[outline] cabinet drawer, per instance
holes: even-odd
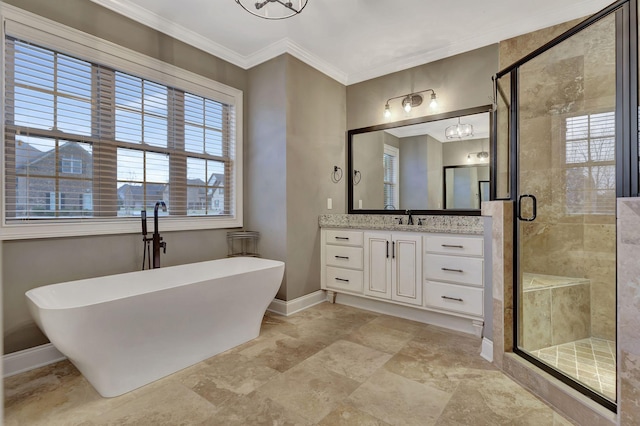
[[[458,255],[471,256],[482,256],[484,244],[483,238],[479,237],[439,236],[425,236],[425,252]]]
[[[358,269],[362,269],[363,263],[363,249],[359,247],[336,246],[330,245],[326,245],[326,264],[330,266],[334,266]]]
[[[482,258],[471,258],[430,254],[426,254],[424,258],[425,263],[424,265],[425,275],[427,279],[431,279],[439,281],[446,281],[479,286],[483,286],[484,262]]]
[[[483,316],[483,289],[470,287],[426,281],[424,290],[425,294],[425,305],[441,309],[459,312],[472,315]]]
[[[326,288],[333,289],[342,290],[359,293],[362,293],[363,289],[363,272],[360,271],[338,268],[327,266],[326,269]]]
[[[326,243],[329,244],[351,246],[363,246],[363,232],[359,231],[332,230],[331,230],[326,230]]]

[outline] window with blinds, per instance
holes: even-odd
[[[384,202],[384,209],[394,210],[399,208],[399,191],[398,187],[399,167],[399,152],[398,148],[384,144],[383,160],[384,180],[383,182],[384,186],[383,192]]]
[[[4,189],[6,222],[64,218],[69,219],[110,218],[138,216],[141,210],[152,210],[157,201],[164,200],[170,216],[234,216],[236,206],[234,177],[236,173],[235,134],[235,109],[233,105],[153,81],[113,68],[67,55],[17,38],[5,37],[5,100]]]
[[[615,160],[615,117],[614,112],[599,113],[570,117],[565,120],[565,158],[566,206],[568,214],[615,214],[616,191]]]

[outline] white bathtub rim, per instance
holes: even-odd
[[[126,298],[139,296],[150,293],[195,284],[213,279],[223,278],[242,275],[246,273],[281,267],[285,262],[270,259],[241,257],[234,257],[170,266],[163,268],[141,271],[137,271],[99,277],[76,280],[37,287],[26,292],[25,296],[42,310],[70,309],[90,306]],[[196,280],[188,279],[188,275],[179,278],[179,283],[168,285],[173,280],[167,279],[166,274],[178,274],[187,272],[188,268],[201,267],[206,264],[225,263],[263,263],[263,267],[233,274],[208,275]],[[68,292],[70,287],[74,290],[81,290],[88,293],[84,295],[87,299],[83,301],[77,299],[76,292],[76,299],[68,303],[52,305],[47,297],[51,293],[55,294],[57,290],[63,289]],[[141,289],[135,292],[131,292],[131,288],[126,286],[130,277],[143,276],[152,283],[148,288]],[[119,286],[118,291],[124,293],[116,295],[111,294],[106,295],[104,291],[106,287],[104,283],[111,280],[109,290],[113,292],[114,286]]]

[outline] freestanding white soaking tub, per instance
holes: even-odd
[[[265,311],[275,296],[282,280],[284,269],[284,262],[257,258],[237,257],[55,284],[33,289],[26,293],[29,309],[36,322],[55,347],[71,361],[103,397],[114,397],[130,391],[257,337]]]

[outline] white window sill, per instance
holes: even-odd
[[[0,240],[21,240],[26,239],[71,237],[103,235],[111,235],[135,233],[141,234],[142,230],[140,218],[122,218],[115,220],[90,220],[80,223],[55,223],[51,221],[44,222],[14,223],[3,225],[0,229]],[[160,216],[159,221],[159,227],[161,232],[235,228],[242,227],[243,223],[241,218],[189,217],[173,217]],[[153,232],[153,216],[147,218],[149,235]]]

